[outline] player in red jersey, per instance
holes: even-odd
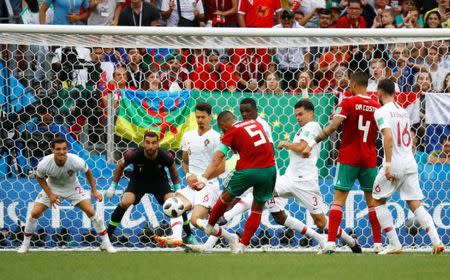
[[[218,174],[217,170],[223,170],[225,162],[225,157],[229,150],[239,153],[240,158],[237,163],[236,169],[229,180],[225,184],[224,189],[219,199],[213,208],[208,221],[204,220],[197,220],[198,226],[203,229],[206,233],[224,237],[229,243],[233,253],[242,253],[244,249],[249,243],[251,238],[259,227],[262,211],[266,201],[272,198],[276,180],[276,171],[274,155],[274,149],[261,124],[253,119],[237,122],[234,115],[228,111],[224,111],[219,114],[217,119],[219,128],[224,132],[218,151],[216,151],[212,160],[204,174],[197,178],[198,182],[193,183],[193,187],[200,189],[205,186],[206,182]],[[226,230],[216,225],[217,221],[224,213],[235,197],[242,195],[249,187],[253,187],[253,193],[254,197],[251,209],[251,213],[245,225],[241,240],[240,241],[237,235],[228,233]]]
[[[369,219],[372,229],[374,244],[374,250],[377,252],[381,251],[381,231],[373,205],[372,190],[374,181],[377,174],[377,162],[376,143],[377,127],[374,118],[374,111],[382,105],[367,95],[368,76],[363,72],[356,72],[351,76],[350,83],[350,88],[354,96],[345,99],[339,104],[332,122],[313,140],[308,143],[309,148],[304,152],[304,156],[308,156],[312,147],[326,138],[343,124],[340,150],[339,151],[338,162],[335,180],[334,200],[329,213],[328,238],[327,246],[318,253],[334,253],[336,249],[335,242],[338,228],[342,220],[343,213],[342,210],[349,192],[352,188],[357,178],[364,193],[369,210]]]

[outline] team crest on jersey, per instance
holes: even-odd
[[[210,142],[209,139],[206,139],[204,142],[204,146],[207,147]]]
[[[68,170],[67,172],[68,176],[73,176],[74,172],[73,170]]]

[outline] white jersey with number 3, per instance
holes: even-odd
[[[412,152],[412,147],[413,141],[410,130],[410,121],[408,112],[397,104],[391,101],[375,111],[374,117],[380,131],[385,128],[389,128],[392,133],[393,148],[392,155],[391,168],[394,173],[402,172],[403,173],[410,173],[417,172],[417,165]]]

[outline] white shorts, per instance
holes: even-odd
[[[312,214],[318,214],[325,213],[327,208],[324,203],[317,181],[292,181],[286,176],[277,177],[275,192],[278,196],[268,201],[266,205],[271,213],[279,212],[284,210],[287,203],[287,198],[294,197],[298,203],[306,208]]]
[[[383,167],[379,172],[374,182],[374,186],[373,190],[372,195],[375,199],[388,198],[392,196],[396,191],[399,192],[401,200],[409,201],[410,200],[422,200],[424,196],[420,187],[418,174],[417,172],[399,175],[395,174],[396,178],[392,182],[388,180],[385,175],[385,171]]]
[[[208,181],[207,185],[202,189],[198,191],[194,190],[188,186],[176,192],[184,196],[191,204],[193,208],[196,205],[200,205],[210,209],[212,208],[219,198],[220,194],[219,184],[217,180],[215,181]]]
[[[73,188],[69,188],[68,190],[61,191],[52,189],[52,192],[71,203],[71,204],[75,206],[80,202],[84,200],[90,199],[90,194],[84,190],[81,186],[77,186],[72,189]],[[43,204],[50,208],[50,202],[49,198],[43,189],[38,195],[35,200],[35,202]]]

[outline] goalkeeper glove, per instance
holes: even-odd
[[[118,184],[117,183],[113,181],[114,182],[111,182],[110,186],[107,191],[106,194],[106,196],[110,201],[114,195],[115,191],[116,188]]]

